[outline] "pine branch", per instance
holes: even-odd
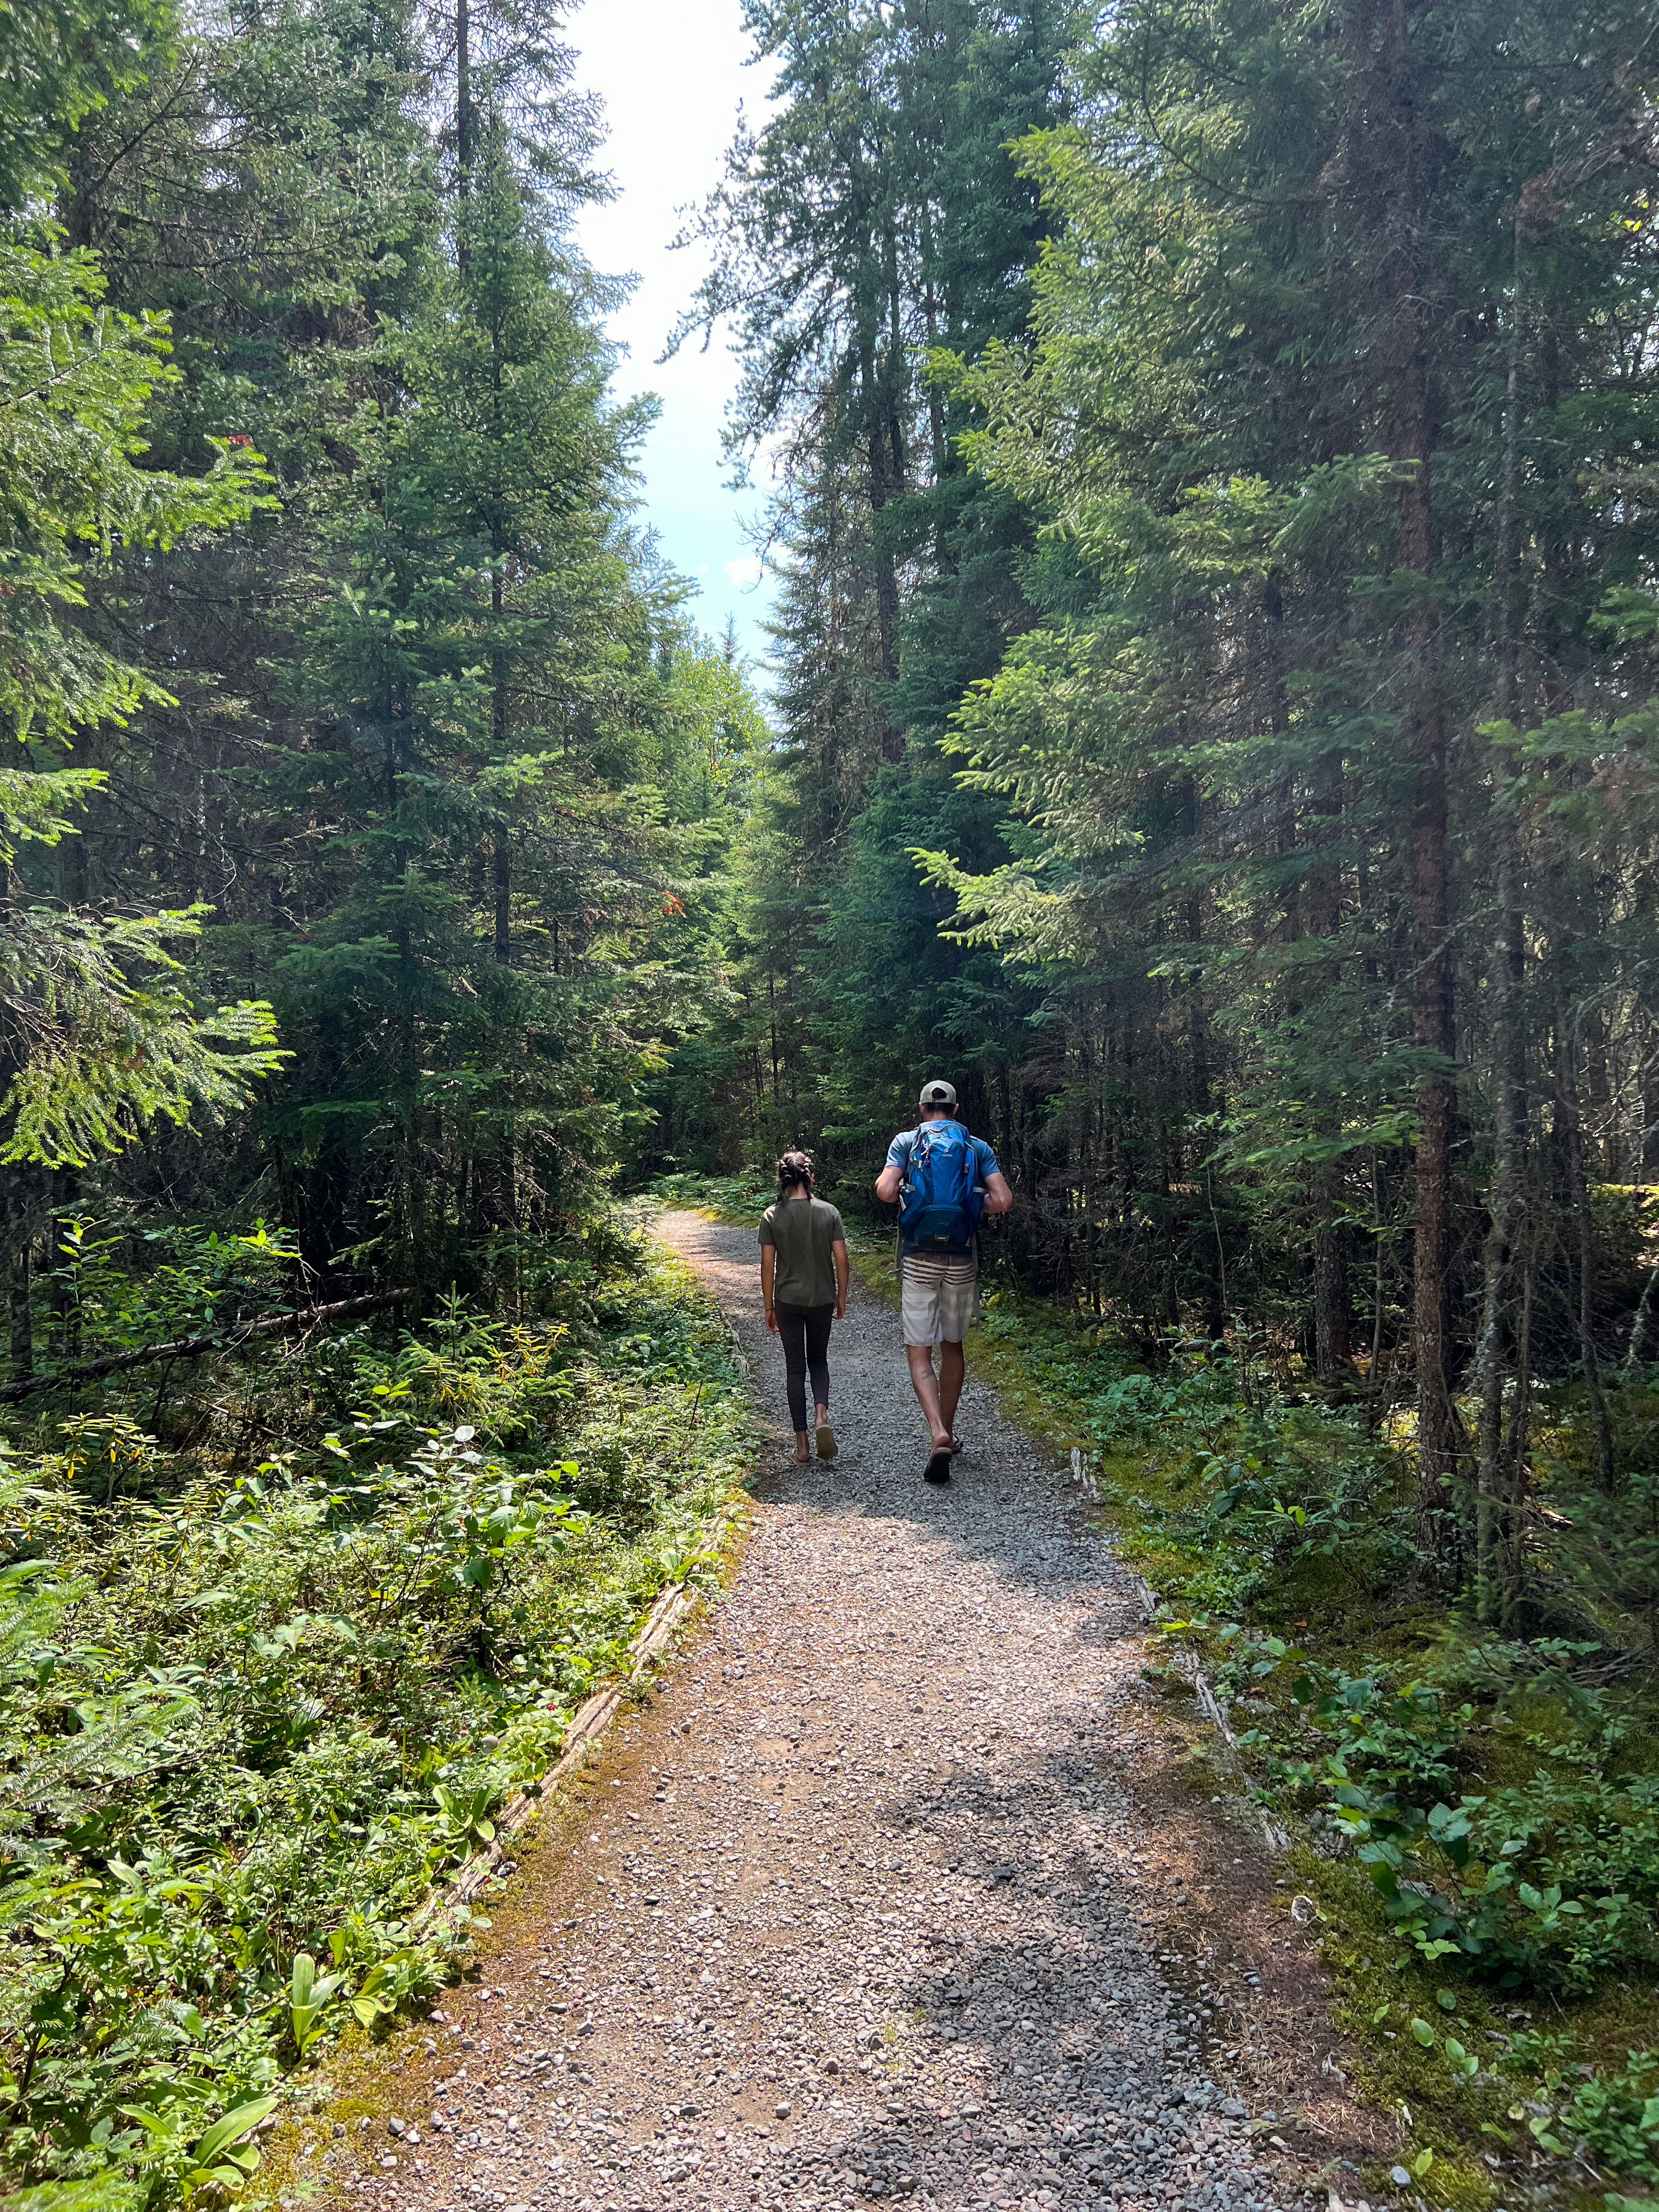
[[[0,1387],[0,1403],[14,1403],[39,1390],[69,1387],[159,1360],[190,1358],[211,1350],[229,1351],[254,1338],[303,1330],[387,1308],[415,1295],[405,1287],[286,1313],[267,1315],[216,1331],[107,1355],[70,1369],[25,1376]]]

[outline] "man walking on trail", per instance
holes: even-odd
[[[954,1422],[964,1377],[963,1340],[975,1310],[978,1272],[977,1231],[981,1213],[1001,1214],[1012,1208],[1012,1194],[988,1143],[971,1136],[956,1116],[957,1091],[950,1083],[936,1079],[922,1085],[920,1124],[895,1136],[874,1189],[885,1204],[902,1200],[899,1246],[903,1338],[913,1388],[929,1425],[933,1448],[924,1474],[930,1482],[948,1482],[956,1445]],[[938,1375],[933,1369],[933,1346],[941,1346]]]

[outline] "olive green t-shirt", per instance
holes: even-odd
[[[808,1200],[781,1200],[766,1210],[760,1223],[759,1245],[774,1247],[776,1253],[774,1300],[809,1309],[835,1303],[838,1293],[831,1246],[846,1237],[839,1210],[815,1197]]]

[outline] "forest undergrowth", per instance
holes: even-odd
[[[1363,2052],[1363,2089],[1406,2124],[1402,2167],[1429,2202],[1490,2204],[1545,2183],[1613,2194],[1659,2182],[1659,1658],[1653,1651],[1639,1504],[1615,1529],[1593,1489],[1589,1413],[1570,1389],[1550,1407],[1551,1494],[1533,1529],[1532,1619],[1486,1626],[1416,1580],[1416,1473],[1407,1425],[1308,1394],[1235,1345],[1176,1337],[1157,1372],[1131,1364],[1109,1334],[1000,1289],[989,1296],[972,1357],[1026,1423],[1065,1449],[1079,1446],[1120,1547],[1159,1594],[1160,1634],[1200,1661],[1230,1709],[1250,1795],[1290,1828],[1293,1864],[1322,1922],[1342,2026]],[[1648,1375],[1625,1390],[1621,1421],[1646,1430],[1659,1401]],[[1173,1651],[1165,1679],[1186,1680]]]
[[[969,1346],[971,1368],[1000,1389],[1007,1410],[1062,1454],[1079,1449],[1115,1543],[1155,1589],[1167,1657],[1151,1670],[1173,1696],[1185,1696],[1193,1657],[1210,1675],[1239,1739],[1242,1786],[1291,1832],[1291,1869],[1317,1912],[1341,2025],[1362,2055],[1362,2091],[1402,2121],[1401,2166],[1376,2184],[1462,2209],[1568,2195],[1620,2207],[1648,2199],[1659,2173],[1659,1652],[1655,1651],[1653,1488],[1640,1474],[1659,1413],[1659,1374],[1632,1375],[1613,1397],[1622,1462],[1634,1470],[1616,1514],[1595,1488],[1595,1443],[1582,1389],[1551,1393],[1539,1436],[1550,1483],[1529,1531],[1529,1612],[1497,1626],[1423,1588],[1416,1572],[1416,1471],[1407,1412],[1332,1402],[1251,1346],[1172,1334],[1156,1367],[1132,1356],[1111,1328],[998,1282]],[[733,1221],[754,1221],[771,1187],[750,1174],[670,1179],[658,1189]],[[866,1223],[852,1228],[855,1269],[873,1291],[892,1295],[884,1237]],[[1208,1745],[1222,1790],[1235,1786],[1222,1747]]]
[[[1593,1489],[1594,1445],[1582,1394],[1556,1393],[1546,1434],[1553,1484],[1533,1530],[1534,1613],[1494,1626],[1422,1587],[1415,1574],[1416,1474],[1407,1424],[1323,1401],[1236,1345],[1177,1336],[1155,1372],[1131,1363],[1105,1330],[1001,1289],[990,1294],[971,1356],[1021,1419],[1061,1449],[1080,1448],[1115,1540],[1158,1592],[1159,1632],[1176,1650],[1158,1671],[1177,1695],[1196,1656],[1230,1709],[1248,1793],[1290,1829],[1295,1875],[1315,1902],[1343,2027],[1363,2054],[1362,2087],[1403,2122],[1402,2169],[1429,2202],[1486,2205],[1546,2187],[1614,2197],[1659,2183],[1659,1670],[1639,1561],[1650,1554],[1638,1502],[1616,1526]],[[1622,1425],[1644,1430],[1659,1404],[1650,1374],[1623,1392]]]
[[[641,1616],[667,1583],[717,1575],[707,1525],[740,1480],[751,1436],[747,1397],[724,1329],[687,1270],[617,1216],[554,1260],[533,1321],[482,1320],[456,1304],[417,1332],[378,1323],[198,1368],[161,1393],[136,1376],[88,1410],[11,1416],[0,1477],[0,2161],[49,2203],[225,2203],[258,2164],[257,2133],[282,2102],[314,2094],[317,2066],[353,2021],[372,2032],[452,1979],[479,1924],[470,1910],[422,1911],[445,1875],[490,1840],[502,1801],[546,1771],[576,1705],[619,1665]],[[214,1299],[211,1268],[269,1273],[283,1259],[264,1233],[196,1239],[155,1267],[145,1295],[120,1271],[82,1261],[82,1351],[131,1322],[121,1297]]]

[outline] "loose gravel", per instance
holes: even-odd
[[[936,2206],[1279,2209],[1302,2185],[1204,2056],[1206,2019],[1224,2001],[1188,1958],[1155,1953],[1141,1844],[1124,1778],[1133,1771],[1144,1620],[1133,1583],[1058,1495],[1053,1473],[986,1388],[969,1382],[957,1430],[966,1449],[948,1487],[925,1485],[926,1430],[910,1397],[896,1316],[858,1295],[830,1345],[839,1458],[799,1469],[780,1452],[734,1582],[649,1722],[635,1774],[595,1786],[580,1832],[577,1905],[540,1900],[518,1958],[488,1962],[499,1984],[452,1991],[410,2075],[440,2074],[422,2107],[318,2149],[336,2187],[408,2212],[749,2206],[828,2212],[894,2197]],[[761,1324],[753,1233],[675,1213],[660,1225],[716,1294],[754,1363],[757,1389],[783,1431],[781,1357]]]

